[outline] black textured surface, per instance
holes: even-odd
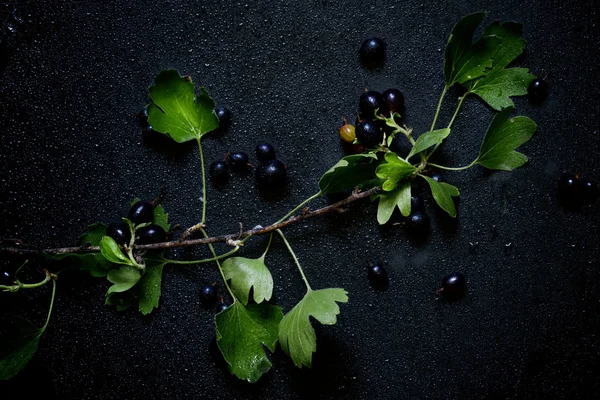
[[[165,269],[160,309],[146,318],[134,312],[119,313],[103,304],[107,281],[76,274],[60,277],[54,315],[36,357],[19,377],[0,385],[2,399],[13,399],[40,389],[51,399],[242,398],[447,399],[482,398],[593,398],[600,393],[598,377],[593,371],[599,360],[599,203],[578,213],[562,210],[554,195],[560,174],[579,171],[598,181],[600,36],[597,1],[528,0],[439,2],[435,1],[386,1],[224,2],[62,1],[13,0],[1,3],[2,42],[0,46],[1,216],[0,237],[18,237],[43,247],[73,244],[89,222],[113,222],[126,213],[128,202],[135,197],[152,199],[164,183],[164,204],[173,222],[185,227],[198,222],[201,210],[199,160],[194,145],[150,146],[143,142],[136,116],[147,100],[147,88],[161,68],[174,67],[204,86],[216,101],[231,108],[232,124],[225,134],[203,141],[208,163],[223,158],[228,150],[252,153],[257,142],[270,141],[288,167],[289,185],[279,199],[260,198],[251,175],[236,174],[219,190],[209,186],[209,232],[216,234],[274,221],[317,189],[317,178],[343,155],[337,132],[343,116],[353,116],[363,89],[401,88],[406,98],[406,123],[421,132],[428,128],[443,86],[443,52],[451,27],[466,13],[487,9],[489,20],[515,20],[525,23],[526,52],[517,62],[550,82],[550,98],[540,106],[529,105],[526,97],[516,99],[517,112],[538,122],[538,133],[521,149],[531,161],[513,173],[489,173],[477,167],[462,173],[446,173],[445,178],[462,189],[458,219],[452,222],[434,210],[431,198],[426,205],[432,219],[432,232],[425,242],[411,241],[402,229],[377,227],[375,207],[360,206],[345,214],[316,219],[288,228],[288,236],[315,288],[343,286],[351,294],[335,326],[317,327],[318,349],[312,370],[297,369],[279,349],[273,356],[274,368],[254,386],[230,377],[214,350],[213,312],[200,306],[200,286],[220,279],[213,265]],[[493,113],[475,98],[468,100],[439,159],[453,166],[471,162]],[[275,241],[267,259],[275,280],[277,301],[287,311],[303,296],[303,284],[281,242]],[[0,298],[3,311],[22,312],[35,321],[42,321],[50,292],[46,289]],[[374,35],[386,39],[387,61],[384,68],[372,72],[361,67],[357,52],[363,40]],[[441,278],[454,270],[464,272],[470,288],[465,299],[449,305],[435,298]],[[388,291],[373,291],[365,273],[368,260],[384,262],[391,280]],[[452,90],[442,110],[441,121],[448,121],[460,92]],[[241,255],[258,256],[267,238],[251,240]],[[181,257],[208,256],[200,249],[178,251]]]

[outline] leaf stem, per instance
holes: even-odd
[[[268,252],[269,249],[272,241],[273,236],[272,232],[269,236],[269,240],[266,248],[264,253],[263,254],[261,258],[264,260],[265,257]]]
[[[310,292],[311,288],[302,268],[295,254],[285,236],[281,230],[277,229],[276,231],[278,232],[285,244],[288,250],[292,256],[301,274],[306,286]]]
[[[474,160],[474,161],[467,165],[462,167],[448,167],[432,163],[428,163],[429,166],[432,166],[440,169],[453,171],[457,171],[464,170],[470,168],[476,164],[477,160]]]
[[[239,246],[226,253],[221,254],[221,255],[206,259],[192,260],[187,261],[177,260],[172,260],[163,258],[161,261],[167,264],[187,265],[191,265],[211,262],[226,258],[234,254],[238,251],[240,247]]]
[[[209,250],[210,250],[213,255],[215,261],[225,286],[233,300],[236,303],[237,299],[233,293],[226,279],[217,255],[211,243],[208,243]],[[205,238],[209,237],[206,231],[202,228],[199,229]]]
[[[278,220],[275,224],[278,224],[282,222],[295,213],[295,212],[306,204],[322,195],[322,193],[320,189],[317,193],[311,196],[302,202],[284,216]]]
[[[430,131],[433,131],[435,127],[444,98],[448,89],[448,85],[445,85],[439,100],[435,115],[431,125]]]
[[[50,305],[45,324],[42,328],[42,333],[46,329],[49,323],[54,304],[56,287],[56,280],[53,280],[53,285],[51,299]]]
[[[199,149],[199,153],[201,162],[202,178],[202,216],[200,224],[204,225],[206,221],[206,176],[205,169],[203,152],[201,142],[201,138],[198,136],[197,141]]]
[[[450,129],[457,116],[465,99],[470,93],[471,92],[467,92],[462,96],[461,96],[458,104],[451,120],[447,128]]]

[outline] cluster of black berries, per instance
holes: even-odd
[[[135,244],[150,244],[164,242],[166,239],[166,233],[162,227],[154,223],[154,206],[151,202],[145,201],[137,201],[131,208],[127,217],[134,225],[139,225],[149,223],[149,225],[136,229]],[[112,238],[120,245],[129,245],[131,238],[131,233],[127,222],[113,222],[107,226],[106,235]]]
[[[259,189],[267,189],[281,186],[285,181],[287,174],[287,168],[281,161],[276,159],[276,155],[274,147],[270,144],[266,143],[261,143],[256,146],[256,156],[260,163],[255,170],[255,175],[256,183]],[[228,154],[224,161],[217,161],[212,163],[209,170],[210,176],[214,183],[221,184],[227,182],[229,175],[228,161],[232,170],[243,170],[253,166],[249,162],[249,158],[247,154],[243,152],[236,152]]]
[[[597,201],[600,194],[598,184],[591,180],[583,179],[578,175],[568,174],[563,175],[559,180],[558,185],[558,193],[559,199],[565,208],[573,210],[577,210],[586,205],[591,205]]]

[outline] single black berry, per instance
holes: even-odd
[[[15,284],[14,283],[14,279],[11,274],[7,271],[3,271],[1,272],[0,273],[0,284],[7,286]]]
[[[259,161],[265,163],[276,158],[275,150],[273,146],[271,144],[265,143],[261,143],[256,146],[256,155]]]
[[[367,119],[373,119],[375,115],[375,111],[379,109],[379,114],[381,114],[381,109],[383,102],[382,96],[379,92],[373,91],[367,91],[360,96],[359,101],[359,110],[362,116]]]
[[[437,292],[438,294],[442,294],[446,299],[451,301],[459,299],[463,297],[466,291],[466,280],[463,274],[458,272],[456,272],[444,277],[441,283],[441,288]]]
[[[582,195],[584,204],[589,205],[595,203],[598,199],[600,194],[599,189],[597,183],[590,180],[582,180]]]
[[[154,208],[153,204],[147,201],[138,201],[131,207],[128,215],[128,219],[135,224],[140,224],[150,222],[152,222],[154,217]]]
[[[124,222],[115,222],[110,224],[109,224],[106,231],[106,235],[114,239],[117,244],[121,245],[125,245],[130,243],[131,235],[130,229],[128,224]]]
[[[220,303],[218,307],[218,312],[220,312],[225,310],[231,305],[224,303]]]
[[[150,244],[164,242],[166,239],[166,233],[162,227],[156,224],[152,224],[145,227],[141,228],[136,231],[136,244]]]
[[[370,68],[376,68],[382,65],[385,61],[385,44],[383,40],[379,38],[374,37],[368,39],[363,42],[359,51],[361,62],[365,67]]]
[[[430,219],[428,215],[424,212],[418,209],[412,211],[408,218],[407,217],[406,225],[410,232],[417,234],[424,234],[428,232],[430,227]]]
[[[206,305],[210,305],[214,303],[216,301],[217,297],[217,292],[214,284],[207,284],[209,285],[205,285],[201,288],[200,297],[201,302]]]
[[[382,108],[380,111],[387,116],[392,112],[400,112],[404,107],[404,97],[398,89],[390,88],[383,92],[382,97]]]
[[[432,179],[437,182],[444,182],[444,179],[442,175],[438,172],[434,172],[431,176]]]
[[[226,162],[222,161],[216,161],[211,164],[209,168],[209,173],[212,180],[217,183],[221,183],[225,182],[229,178],[229,174],[228,169]]]
[[[548,94],[549,86],[547,82],[541,79],[534,79],[530,84],[528,88],[528,96],[531,103],[537,104],[543,102],[547,98]]]
[[[247,154],[243,152],[234,152],[229,155],[229,158],[232,168],[237,169],[242,169],[246,168],[249,164],[249,159]]]
[[[374,147],[381,143],[383,139],[383,133],[381,124],[376,121],[363,120],[357,124],[355,129],[356,137],[358,141],[368,147]]]
[[[276,187],[282,185],[285,181],[287,173],[285,165],[281,161],[277,160],[270,160],[265,164],[258,167],[255,172],[256,183],[258,187],[262,189],[266,189]]]
[[[570,174],[565,174],[559,179],[558,186],[558,195],[561,201],[565,207],[570,208],[576,208],[580,207],[583,203],[583,185],[581,181],[578,176]]]
[[[373,265],[369,265],[367,268],[368,279],[375,288],[381,289],[386,288],[389,283],[386,269],[380,264]]]
[[[141,128],[146,128],[148,125],[148,116],[146,108],[144,108],[137,114],[137,118]]]
[[[421,196],[417,194],[413,194],[412,196],[411,194],[411,208],[412,212],[416,211],[420,211],[423,210],[424,206],[424,202],[422,197]]]
[[[229,109],[222,106],[218,106],[220,107],[216,107],[214,111],[219,121],[219,127],[221,128],[225,128],[230,125],[231,119],[231,113]]]

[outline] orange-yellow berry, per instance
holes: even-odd
[[[355,140],[356,137],[355,132],[355,127],[352,125],[348,124],[344,124],[343,126],[339,128],[340,138],[346,142],[351,143]]]

